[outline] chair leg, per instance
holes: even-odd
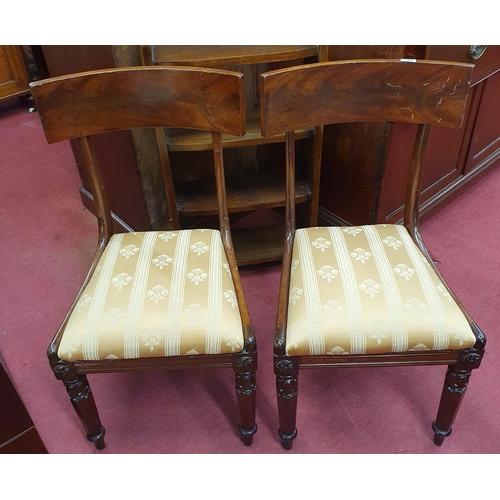
[[[66,363],[56,365],[53,369],[56,377],[62,381],[66,389],[71,402],[75,410],[87,433],[87,439],[93,443],[98,450],[102,450],[105,446],[104,438],[105,430],[101,423],[95,403],[94,398],[85,375],[78,374],[73,364]]]
[[[255,356],[245,355],[237,358],[233,366],[235,373],[235,379],[236,393],[240,419],[238,428],[242,442],[249,447],[253,442],[253,436],[257,430],[257,426],[255,420],[255,411],[256,389],[255,378],[256,360]]]
[[[457,364],[448,366],[441,398],[436,420],[433,422],[432,426],[434,433],[434,444],[440,447],[443,443],[445,438],[451,434],[453,423],[457,414],[468,384],[472,369],[477,368],[481,361],[483,355],[483,351],[470,350],[463,353]]]
[[[293,445],[293,441],[297,435],[296,422],[297,401],[298,389],[298,374],[299,366],[298,361],[293,361],[289,358],[276,358],[275,368],[277,396],[279,419],[279,435],[283,448],[287,450],[291,449]]]

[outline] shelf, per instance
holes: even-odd
[[[258,45],[254,46],[238,45],[198,45],[190,46],[158,45],[146,47],[146,50],[150,50],[150,59],[153,64],[187,65],[194,66],[212,67],[233,65],[254,64],[291,60],[319,56],[319,46],[315,45]]]
[[[277,225],[268,225],[248,227],[243,229],[235,229],[231,230],[234,249],[238,266],[250,265],[259,263],[279,261],[282,259],[284,236],[284,223]]]
[[[224,156],[230,173],[226,180],[226,204],[232,220],[238,226],[238,216],[245,217],[262,209],[279,209],[285,206],[285,170],[276,164],[274,170],[268,167],[274,157],[275,149],[271,146],[262,149],[258,146],[285,143],[286,133],[262,137],[258,104],[258,81],[260,73],[273,69],[319,61],[320,45],[220,45],[216,46],[202,45],[183,46],[161,45],[142,46],[143,63],[147,65],[184,66],[228,69],[244,73],[247,103],[246,118],[246,134],[241,137],[223,134],[222,143],[225,150],[233,149]],[[194,220],[204,221],[218,214],[215,180],[210,180],[211,174],[205,167],[210,168],[210,162],[199,161],[213,150],[212,133],[181,129],[165,128],[165,142],[170,153],[173,177],[179,177],[172,185],[175,193],[177,214],[182,220],[182,224],[190,227]],[[271,221],[264,222],[259,219],[257,225],[232,230],[234,246],[239,266],[282,260],[284,224],[270,225]],[[312,200],[312,191],[303,179],[298,178],[296,182],[295,202],[300,203]],[[300,140],[314,136],[314,127],[295,130],[295,139]],[[247,165],[257,166],[251,172]],[[239,148],[248,148],[243,151],[234,151]]]
[[[178,129],[165,129],[165,135],[167,144],[169,151],[176,152],[187,152],[212,150],[212,136],[209,132]],[[223,145],[224,148],[233,148],[283,142],[285,141],[285,134],[279,134],[269,137],[264,138],[261,133],[259,111],[250,109],[247,113],[247,133],[241,137],[224,134],[222,135]],[[295,135],[296,139],[301,139],[313,135],[313,128],[296,130]]]
[[[244,212],[260,209],[282,207],[285,203],[285,174],[280,171],[230,177],[226,178],[226,192],[227,204],[229,213]],[[194,181],[180,182],[175,184],[176,199],[179,215],[187,216],[212,215],[218,214],[215,181],[201,181]],[[310,199],[311,193],[307,183],[300,179],[296,180],[296,203],[300,203]]]

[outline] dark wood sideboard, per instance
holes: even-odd
[[[424,217],[436,211],[455,195],[500,163],[500,101],[496,96],[500,95],[500,46],[489,46],[481,53],[477,46],[402,46],[274,46],[262,46],[262,54],[255,48],[231,46],[221,49],[199,46],[145,46],[100,46],[41,46],[50,76],[102,68],[167,63],[215,66],[243,71],[247,81],[254,82],[260,72],[278,67],[324,60],[383,58],[432,59],[476,63],[466,123],[460,130],[435,129],[430,137],[429,150],[424,176],[424,190],[421,202],[421,211]],[[409,158],[416,127],[404,124],[383,125],[374,123],[365,125],[344,124],[325,127],[321,178],[315,180],[307,153],[312,134],[304,133],[303,150],[304,166],[300,169],[305,178],[303,192],[298,194],[304,202],[305,221],[318,210],[321,224],[355,224],[400,221],[404,201],[391,195],[404,180],[402,173],[395,165]],[[162,200],[163,188],[152,130],[109,134],[95,139],[96,154],[106,165],[104,182],[110,184],[114,176],[110,203],[117,226],[132,230],[167,229],[172,218]],[[261,177],[265,173],[283,171],[284,148],[282,140],[266,145],[257,134],[248,140],[227,145],[226,167],[229,175]],[[247,250],[252,242],[257,242],[260,247],[258,255],[237,257],[240,264],[280,259],[281,246],[280,232],[273,231],[262,237],[251,233],[240,241],[240,250]],[[178,162],[177,173],[180,182],[206,179],[207,171],[198,169],[207,153],[198,144],[193,151],[171,151],[173,162]],[[236,207],[232,216],[235,220],[257,208],[270,208],[279,214],[282,207],[279,185],[262,206],[253,201]],[[252,82],[247,91],[250,122],[247,127],[254,133],[258,96]],[[93,204],[85,174],[80,170],[82,181],[81,197],[84,205],[92,211]],[[196,224],[196,215],[205,225],[211,213],[194,210],[190,222],[179,212],[181,224]],[[80,166],[80,153],[76,144],[72,144],[76,162]],[[192,147],[183,143],[181,149]],[[194,201],[199,194],[194,189]]]

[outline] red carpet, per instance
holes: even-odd
[[[279,264],[242,268],[241,275],[257,337],[260,365],[257,374],[257,420],[259,428],[252,447],[246,448],[236,435],[237,418],[233,374],[230,369],[94,375],[88,376],[106,432],[106,449],[99,453],[86,439],[61,382],[55,380],[44,352],[77,292],[93,256],[97,232],[95,218],[83,209],[78,193],[79,179],[69,143],[47,145],[37,117],[15,103],[0,105],[0,221],[2,232],[0,280],[0,348],[27,408],[50,454],[284,454],[277,437],[278,424],[272,358],[273,335],[279,280]],[[298,437],[290,454],[405,454],[500,453],[499,397],[494,368],[500,361],[496,328],[500,279],[498,270],[500,217],[497,202],[500,191],[500,170],[496,170],[422,225],[424,238],[442,273],[488,337],[486,356],[480,369],[475,371],[451,434],[440,449],[433,444],[431,425],[436,413],[446,367],[303,370],[300,377],[298,421]]]

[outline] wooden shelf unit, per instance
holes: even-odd
[[[263,172],[258,175],[249,174],[229,177],[226,183],[228,213],[245,212],[252,210],[283,207],[285,202],[285,192],[283,186],[283,176],[281,172]],[[216,215],[217,211],[217,205],[215,181],[207,181],[202,180],[176,183],[176,198],[179,215],[186,216]],[[298,178],[296,188],[296,201],[300,203],[310,200],[311,192],[306,181]]]
[[[238,149],[240,152],[225,155],[227,200],[229,212],[247,214],[260,209],[281,209],[285,203],[285,186],[284,155],[279,147],[285,143],[285,134],[264,138],[260,131],[257,84],[259,75],[266,70],[320,61],[320,46],[142,46],[141,51],[143,65],[185,65],[227,69],[243,72],[245,76],[247,111],[247,131],[243,137],[223,136],[223,149]],[[174,192],[177,217],[195,217],[212,216],[216,214],[216,197],[215,182],[211,173],[211,160],[209,156],[201,156],[202,152],[209,152],[212,148],[211,135],[200,131],[165,129],[165,143],[167,147],[173,184],[169,189]],[[239,265],[281,260],[283,241],[283,230],[278,226],[262,225],[235,230],[234,243]],[[296,203],[317,204],[317,189],[311,186],[313,177],[308,156],[297,172]],[[314,128],[299,130],[296,137],[300,139],[313,138]],[[305,216],[304,223],[310,224],[309,209],[301,211]],[[191,156],[180,153],[196,153]],[[272,145],[277,145],[273,153]]]
[[[173,65],[185,65],[207,67],[221,67],[235,65],[253,65],[261,63],[281,62],[307,58],[317,58],[319,51],[318,45],[209,45],[193,45],[189,46],[171,45],[163,46],[143,46],[142,50],[143,58],[143,64],[148,65],[168,64]]]
[[[237,261],[240,266],[245,265],[250,265],[281,260],[283,251],[284,233],[284,224],[268,224],[232,230],[232,237],[236,255]],[[255,242],[266,242],[266,252],[263,253],[260,245],[256,245]]]

